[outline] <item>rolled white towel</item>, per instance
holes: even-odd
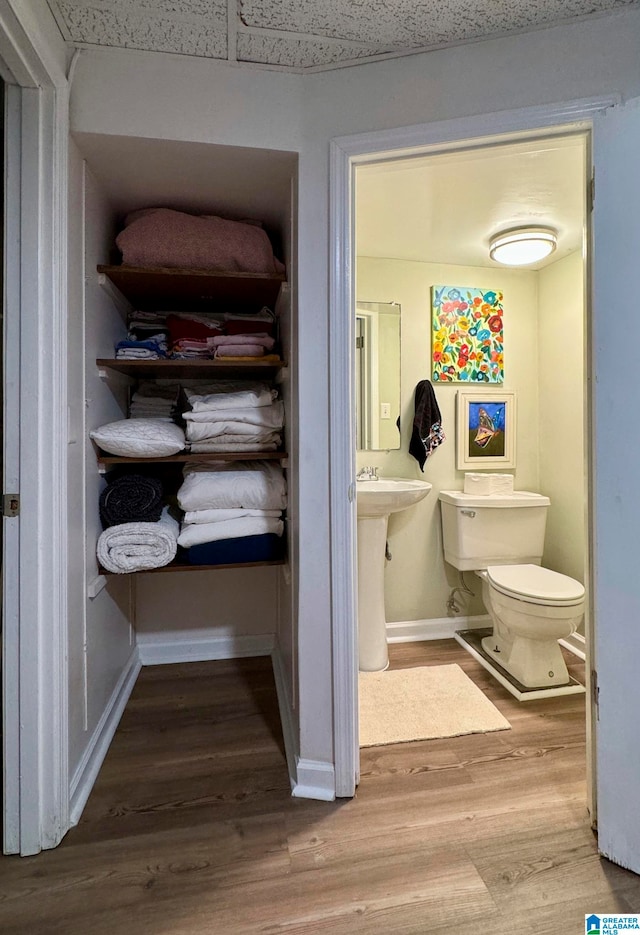
[[[97,557],[101,566],[114,574],[122,574],[162,567],[170,563],[176,555],[179,531],[179,523],[167,513],[169,508],[165,508],[159,522],[133,522],[112,526],[102,532],[97,542]]]
[[[281,519],[262,517],[254,517],[249,516],[225,521],[203,524],[183,524],[178,540],[179,545],[186,548],[196,545],[221,540],[267,534],[282,535],[284,525]]]

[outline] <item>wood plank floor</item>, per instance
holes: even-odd
[[[536,935],[583,932],[583,913],[640,912],[640,878],[599,858],[585,805],[584,696],[576,696],[519,704],[452,640],[391,646],[392,667],[458,663],[512,723],[510,731],[365,749],[361,756],[362,779],[355,799],[330,803],[291,799],[269,659],[253,659],[144,668],[81,820],[57,849],[32,858],[0,858],[0,931],[5,935],[233,935],[252,933],[457,935],[473,926],[500,935],[536,930]],[[572,656],[574,676],[583,675]]]

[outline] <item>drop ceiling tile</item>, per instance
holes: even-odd
[[[267,33],[256,34],[240,32],[238,36],[237,49],[237,57],[239,61],[285,66],[293,68],[304,68],[354,60],[379,54],[388,50],[380,46],[346,43],[322,38],[310,40],[294,37],[271,36]]]
[[[227,58],[227,6],[225,0],[174,0],[136,0],[135,4],[121,0],[82,2],[75,0],[53,0],[50,4],[68,38],[72,42],[218,58]]]
[[[352,40],[406,49],[450,43],[544,25],[594,13],[634,5],[637,0],[522,0],[516,4],[511,0],[364,0],[240,0],[241,18],[246,26]]]

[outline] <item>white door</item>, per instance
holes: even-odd
[[[639,424],[640,376],[637,357],[640,346],[640,98],[604,112],[594,120],[595,198],[593,220],[593,270],[594,276],[592,377],[594,381],[593,399],[595,511],[594,600],[596,627],[594,666],[599,688],[596,728],[597,823],[600,852],[615,862],[640,873],[640,428]]]

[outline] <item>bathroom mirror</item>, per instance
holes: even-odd
[[[358,450],[388,450],[400,448],[400,434],[398,423],[400,412],[400,341],[401,309],[399,303],[375,303],[357,301],[356,306],[355,332],[356,336],[356,445]]]

